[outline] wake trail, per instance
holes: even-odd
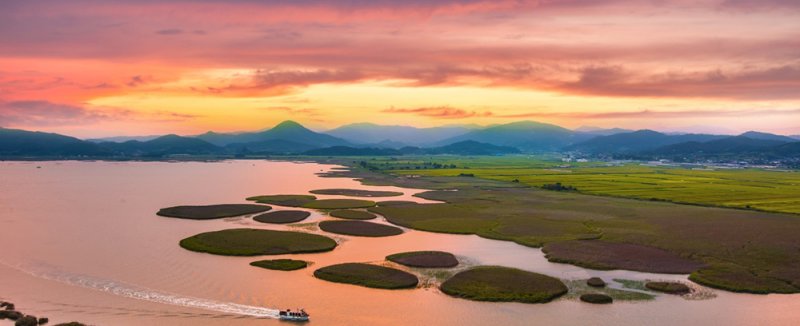
[[[201,309],[218,312],[262,318],[278,318],[280,310],[212,300],[163,292],[121,282],[84,275],[66,272],[44,264],[22,264],[12,265],[0,260],[0,264],[4,265],[35,277],[113,294],[124,297],[165,304]]]

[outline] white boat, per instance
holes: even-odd
[[[285,310],[281,310],[279,313],[279,319],[286,321],[309,321],[309,314],[304,311],[304,309],[298,309],[297,311],[293,311],[290,309]]]

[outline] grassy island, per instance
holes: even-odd
[[[273,255],[295,253],[308,253],[329,251],[335,248],[337,244],[334,240],[324,236],[299,232],[265,230],[259,229],[229,229],[198,234],[179,241],[182,248],[193,251],[220,255],[235,256]]]
[[[459,263],[455,256],[451,253],[439,251],[417,251],[413,252],[407,252],[390,255],[385,258],[388,260],[403,265],[411,267],[432,268],[448,268],[457,266]]]
[[[270,210],[271,206],[250,204],[221,204],[217,205],[183,206],[177,206],[160,209],[156,214],[160,216],[177,218],[201,220],[213,219],[238,216],[258,213]]]
[[[267,204],[290,207],[300,207],[317,199],[315,196],[307,195],[265,195],[263,196],[255,196],[246,198],[249,201],[254,201],[258,203]]]
[[[446,294],[471,300],[482,301],[492,301],[532,303],[543,303],[548,302],[566,293],[568,289],[566,285],[558,279],[544,275],[512,268],[496,266],[481,266],[458,273],[443,283],[440,288]]]
[[[386,191],[361,190],[357,189],[340,189],[325,189],[313,190],[309,192],[313,194],[326,195],[335,195],[355,197],[391,197],[400,196],[404,194],[402,192]]]
[[[390,289],[394,289],[411,288],[416,287],[419,281],[415,275],[396,269],[381,266],[359,263],[344,263],[321,268],[314,272],[315,277],[332,282],[352,284],[373,288]]]
[[[606,242],[599,240],[577,240],[573,241],[553,242],[545,245],[543,249],[550,262],[568,263],[594,269],[622,269],[647,272],[679,274],[687,274],[704,266],[704,264],[680,256],[662,249],[642,245]]]
[[[347,219],[358,220],[366,220],[373,219],[377,217],[376,215],[365,211],[353,210],[334,210],[336,211],[331,211],[329,215],[334,217]]]
[[[324,199],[322,200],[316,200],[306,203],[302,207],[315,209],[326,210],[346,209],[351,208],[367,208],[375,206],[375,202],[366,200],[346,199]]]
[[[284,259],[278,259],[274,260],[263,260],[252,262],[249,265],[254,266],[273,270],[290,271],[306,268],[309,264],[305,261],[300,260]]]
[[[252,218],[256,221],[264,223],[280,224],[293,223],[301,221],[305,219],[310,216],[310,213],[305,211],[291,210],[280,211],[270,212],[258,215]]]
[[[319,223],[319,227],[324,231],[339,234],[356,236],[377,237],[381,237],[398,235],[403,233],[402,229],[393,226],[369,222],[363,221],[346,221],[339,220],[335,221],[323,221]]]
[[[596,304],[609,304],[613,302],[613,298],[610,296],[604,294],[596,293],[587,293],[589,294],[584,294],[580,296],[580,300],[584,302]]]
[[[671,294],[686,294],[692,291],[687,285],[677,282],[647,282],[645,285],[646,288],[655,291]]]

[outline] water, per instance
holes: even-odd
[[[186,251],[178,246],[178,240],[200,232],[237,227],[284,229],[288,226],[260,224],[245,217],[208,221],[196,221],[165,218],[154,215],[158,208],[184,204],[236,203],[251,195],[304,193],[318,188],[346,188],[398,190],[406,194],[393,199],[424,201],[410,195],[422,190],[364,186],[353,180],[341,178],[320,178],[314,174],[328,170],[334,166],[305,163],[255,161],[232,161],[208,163],[82,162],[0,162],[0,299],[12,300],[20,310],[58,322],[75,320],[102,325],[138,325],[149,323],[180,325],[269,325],[282,323],[274,318],[277,309],[304,307],[311,313],[313,325],[383,325],[402,324],[477,325],[501,324],[600,325],[636,324],[641,325],[784,325],[800,323],[800,295],[750,295],[713,291],[717,298],[697,301],[662,294],[655,301],[597,306],[566,299],[542,305],[475,302],[448,297],[432,287],[396,291],[371,289],[317,280],[312,274],[316,268],[343,262],[380,262],[388,254],[413,250],[448,250],[471,264],[487,264],[511,266],[567,279],[587,278],[686,279],[680,275],[661,275],[622,271],[592,271],[569,265],[548,263],[538,249],[472,236],[439,234],[409,230],[401,236],[381,238],[335,237],[341,245],[329,253],[275,256],[307,260],[315,263],[307,269],[290,272],[270,271],[247,265],[259,257],[223,257]],[[308,222],[328,218],[314,212]]]

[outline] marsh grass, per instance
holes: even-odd
[[[313,253],[333,250],[337,245],[336,241],[324,236],[299,232],[266,230],[260,229],[228,229],[198,234],[181,240],[179,245],[188,250],[226,256],[242,256],[273,255],[295,253]]]
[[[160,209],[156,214],[160,216],[177,218],[202,220],[241,216],[258,213],[270,210],[271,206],[248,204],[220,204],[216,205],[179,206],[177,206]]]
[[[388,289],[397,289],[412,288],[416,287],[419,282],[418,278],[413,274],[397,269],[382,266],[360,263],[345,263],[325,267],[318,269],[314,272],[314,276],[321,279],[333,282],[351,284],[373,288]]]
[[[481,266],[460,272],[441,284],[440,290],[449,295],[477,301],[492,301],[534,303],[543,303],[548,302],[566,293],[568,289],[566,285],[558,279],[544,275],[512,268],[497,266]]]

